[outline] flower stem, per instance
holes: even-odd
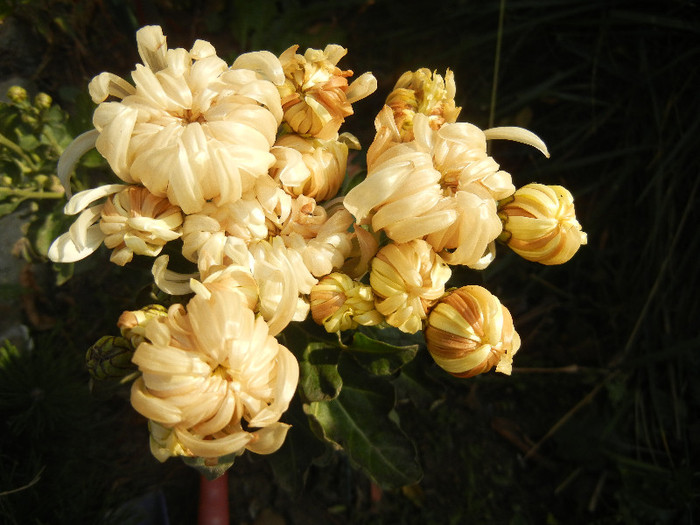
[[[198,515],[198,525],[229,525],[228,478],[228,472],[213,480],[209,480],[203,476],[200,476],[200,489]]]

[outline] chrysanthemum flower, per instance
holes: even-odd
[[[170,203],[167,199],[154,196],[145,187],[114,184],[83,191],[73,196],[64,208],[64,212],[69,215],[79,214],[78,218],[67,232],[58,237],[52,244],[48,253],[50,259],[56,262],[74,262],[82,259],[94,252],[103,242],[108,248],[112,248],[111,261],[122,266],[131,261],[134,254],[156,257],[167,242],[177,239],[181,234],[182,215],[180,209]],[[106,203],[91,205],[106,196]]]
[[[166,197],[188,214],[198,212],[207,200],[216,199],[221,203],[233,202],[262,175],[266,175],[275,160],[270,152],[282,115],[279,93],[274,83],[281,83],[283,75],[278,59],[268,52],[243,55],[229,68],[208,42],[198,40],[189,52],[181,48],[168,50],[161,28],[148,25],[137,32],[138,50],[144,64],[138,64],[132,74],[134,85],[110,73],[103,73],[92,80],[89,87],[92,98],[99,105],[94,114],[93,122],[97,131],[96,148],[107,160],[117,176],[126,182],[142,184],[157,196]],[[106,101],[110,96],[117,101]]]
[[[386,100],[386,105],[390,107],[393,113],[395,121],[403,141],[413,140],[413,118],[418,113],[425,115],[429,118],[430,128],[439,129],[444,123],[455,122],[461,108],[456,106],[454,100],[456,89],[453,72],[448,69],[444,78],[435,72],[431,73],[426,67],[415,71],[407,71],[400,77]]]
[[[294,394],[298,379],[298,366],[295,357],[269,333],[267,325],[248,308],[240,294],[233,290],[222,288],[207,293],[203,288],[185,306],[173,305],[166,316],[153,319],[146,327],[146,341],[139,346],[132,359],[143,375],[132,384],[131,401],[136,410],[157,425],[151,429],[159,459],[164,460],[170,455],[183,455],[210,458],[242,453],[245,449],[263,454],[275,452],[284,440],[289,426],[278,421]],[[172,432],[170,442],[163,428]],[[153,435],[154,428],[160,430]]]
[[[514,328],[510,313],[495,296],[481,286],[464,286],[451,292],[440,300],[431,311],[424,332],[428,349],[437,364],[449,373],[458,377],[469,377],[486,372],[496,365],[496,371],[510,375],[513,356],[520,347],[520,338]]]
[[[386,317],[386,322],[407,333],[415,333],[420,330],[430,308],[444,293],[444,286],[451,275],[450,267],[437,255],[429,244],[422,240],[415,240],[404,244],[390,244],[381,248],[371,263],[370,284],[376,298],[375,302],[377,310]]]
[[[131,261],[134,253],[156,257],[166,243],[180,237],[183,218],[180,208],[171,204],[167,199],[155,196],[144,187],[132,185],[118,193],[109,197],[102,208],[99,226],[105,236],[104,245],[113,250],[109,260],[122,266]]]
[[[347,80],[354,72],[340,70],[336,65],[347,52],[342,46],[330,44],[323,50],[309,49],[302,55],[296,53],[298,46],[292,46],[279,57],[284,70],[285,82],[280,88],[285,121],[295,133],[312,136],[323,140],[334,139],[345,118],[353,113],[351,104],[366,97],[376,90],[376,80],[371,73],[364,73],[349,85]]]
[[[420,151],[410,144],[398,144],[390,147],[375,159],[368,172],[366,179],[350,190],[343,201],[344,205],[360,223],[369,222],[375,232],[385,231],[388,237],[397,242],[402,243],[421,238],[454,222],[457,216],[453,210],[438,208],[438,204],[444,197],[439,183],[441,175],[433,166],[431,157],[428,153]]]
[[[360,325],[371,326],[381,323],[385,318],[375,308],[373,291],[371,287],[354,280],[347,275],[339,272],[334,272],[322,278],[312,289],[310,295],[310,304],[312,317],[317,324],[323,325],[327,332],[332,333],[352,329]]]
[[[587,236],[577,220],[572,195],[567,189],[561,186],[549,186],[535,183],[531,183],[517,190],[513,197],[500,206],[499,211],[504,220],[504,231],[503,240],[507,241],[508,246],[525,259],[548,265],[562,264],[571,259],[581,245],[587,244]]]
[[[269,173],[278,180],[286,191],[294,196],[304,195],[313,198],[319,202],[327,200],[335,196],[338,192],[345,177],[348,153],[348,142],[355,148],[359,146],[355,138],[347,134],[342,134],[338,140],[322,140],[311,138],[305,138],[296,134],[285,134],[277,140],[272,152],[278,160]]]

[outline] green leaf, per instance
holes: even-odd
[[[321,342],[308,343],[299,364],[300,373],[299,386],[300,391],[306,402],[325,401],[334,399],[340,391],[343,383],[338,371],[338,360],[340,353],[340,349]]]
[[[310,403],[304,408],[319,436],[337,448],[344,450],[353,464],[360,467],[379,485],[386,488],[395,488],[416,483],[422,476],[422,470],[417,460],[415,446],[398,426],[398,414],[394,411],[395,393],[393,386],[387,380],[370,376],[351,359],[341,359],[340,371],[343,378],[343,388],[335,399]]]
[[[277,485],[292,494],[300,494],[304,486],[310,466],[327,453],[328,449],[314,434],[310,429],[308,419],[305,415],[299,402],[295,399],[283,416],[283,421],[292,425],[281,448],[272,454],[265,456],[273,471]]]
[[[417,344],[402,346],[396,346],[370,337],[362,333],[355,332],[351,345],[346,349],[360,365],[372,374],[381,376],[390,375],[394,373],[414,358],[419,348]]]

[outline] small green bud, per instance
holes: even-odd
[[[34,100],[34,104],[36,108],[45,110],[50,108],[52,103],[52,99],[50,95],[42,92],[37,94]]]
[[[8,99],[12,102],[16,104],[23,102],[27,99],[28,95],[26,89],[20,86],[13,86],[8,89],[7,94]]]
[[[104,336],[89,348],[86,354],[86,365],[91,376],[95,379],[101,380],[109,378],[119,378],[124,377],[134,372],[137,368],[131,361],[134,351],[134,349],[126,338],[116,336]]]

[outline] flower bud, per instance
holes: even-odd
[[[413,118],[416,113],[427,115],[432,129],[439,129],[444,123],[455,122],[461,108],[455,106],[454,97],[456,91],[453,72],[448,69],[444,78],[435,72],[431,73],[427,68],[422,68],[414,72],[408,71],[402,75],[387,98],[386,103],[393,111],[395,120],[403,141],[413,140]]]
[[[145,340],[145,325],[153,318],[167,316],[167,310],[164,306],[157,304],[152,304],[135,311],[124,311],[119,318],[117,325],[120,329],[122,337],[127,339],[135,349],[139,344]]]
[[[298,46],[292,46],[279,56],[285,75],[285,82],[279,89],[285,121],[295,133],[326,139],[334,139],[346,116],[353,115],[352,103],[367,96],[376,90],[376,80],[370,73],[366,73],[357,78],[352,84],[348,85],[348,78],[354,73],[349,70],[344,71],[338,68],[337,64],[347,51],[341,46],[330,44],[323,50],[309,49],[302,55],[296,53]]]
[[[41,110],[46,110],[50,108],[53,101],[51,96],[45,93],[41,92],[36,95],[34,102],[34,106]]]
[[[86,354],[86,365],[90,374],[94,379],[103,380],[109,378],[120,378],[128,375],[136,370],[136,366],[130,361],[135,349],[125,337],[111,336],[104,336],[89,348]]]
[[[7,93],[7,97],[12,103],[17,104],[23,102],[27,99],[28,95],[26,89],[20,86],[13,86],[8,89]]]
[[[511,198],[500,204],[499,214],[504,222],[504,232],[500,239],[506,242],[508,246],[525,259],[547,265],[561,264],[570,260],[580,247],[587,243],[587,237],[576,218],[572,194],[562,186],[547,186],[542,184],[532,183],[517,190]]]
[[[374,295],[370,287],[352,279],[346,274],[336,272],[323,277],[312,289],[310,295],[310,304],[312,317],[317,324],[323,325],[327,332],[331,333],[355,328],[359,325],[368,326],[377,325],[383,321],[383,317],[374,307]]]
[[[422,240],[415,240],[408,243],[385,245],[372,260],[372,267],[370,275],[370,284],[377,298],[375,301],[377,310],[386,317],[386,322],[406,333],[415,333],[422,328],[422,322],[431,306],[444,294],[444,285],[451,275],[450,268],[428,243]]]
[[[322,140],[310,138],[305,138],[295,134],[287,134],[278,139],[272,151],[278,160],[271,170],[269,175],[279,179],[285,191],[294,196],[304,195],[312,198],[319,202],[327,200],[333,197],[337,194],[344,179],[347,164],[348,150],[347,144],[338,140]],[[285,149],[289,148],[300,153],[301,161],[295,169],[287,169],[286,156],[289,152]],[[279,154],[280,148],[286,148]]]
[[[510,376],[513,356],[520,347],[520,338],[514,328],[510,313],[495,296],[480,286],[470,285],[453,291],[439,301],[430,313],[425,331],[427,348],[438,365],[449,373],[457,377],[471,377],[488,371],[496,365],[496,371]]]

